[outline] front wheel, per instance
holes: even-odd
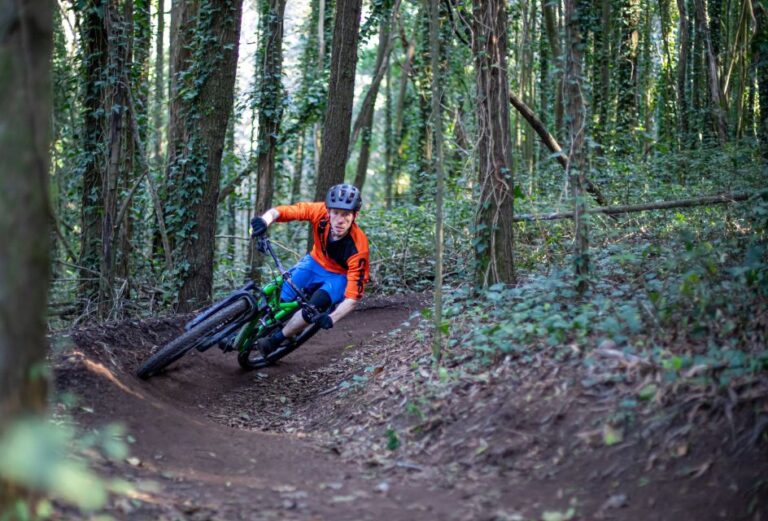
[[[201,341],[230,323],[246,312],[250,306],[245,299],[238,299],[186,331],[181,335],[162,347],[141,365],[136,373],[139,378],[146,379],[156,374],[191,350],[199,345]]]
[[[260,369],[273,364],[299,347],[315,334],[321,327],[316,324],[311,324],[302,332],[294,338],[287,340],[265,358],[261,354],[258,349],[253,346],[240,352],[238,356],[238,361],[241,367],[246,370]]]

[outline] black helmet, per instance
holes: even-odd
[[[362,206],[362,198],[359,189],[352,185],[348,184],[338,184],[329,189],[326,196],[325,202],[327,209],[333,209],[348,210],[358,212]]]

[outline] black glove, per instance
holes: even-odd
[[[251,234],[254,238],[262,236],[266,233],[268,226],[265,220],[261,217],[255,217],[251,219]]]
[[[328,313],[317,313],[311,318],[311,323],[319,325],[323,329],[329,329],[333,327],[333,320]]]

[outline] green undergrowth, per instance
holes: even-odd
[[[768,328],[768,251],[765,238],[768,215],[768,198],[762,197],[737,213],[707,209],[691,214],[674,216],[652,234],[634,225],[624,228],[617,225],[597,238],[591,252],[592,268],[589,289],[583,296],[576,292],[573,276],[567,265],[536,273],[524,274],[520,283],[513,286],[497,284],[480,293],[462,287],[448,291],[445,312],[448,356],[472,354],[481,362],[491,362],[508,354],[524,362],[543,350],[556,357],[606,346],[639,356],[665,370],[670,379],[678,378],[697,365],[696,375],[715,376],[720,384],[767,369],[766,332]]]

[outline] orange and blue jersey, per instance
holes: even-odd
[[[275,207],[279,214],[277,222],[302,221],[311,221],[314,243],[310,256],[324,269],[332,273],[346,275],[347,282],[343,297],[355,300],[362,298],[365,285],[369,279],[369,246],[367,236],[354,221],[347,235],[339,241],[330,241],[330,235],[331,231],[330,218],[324,202],[301,202],[296,204]]]

